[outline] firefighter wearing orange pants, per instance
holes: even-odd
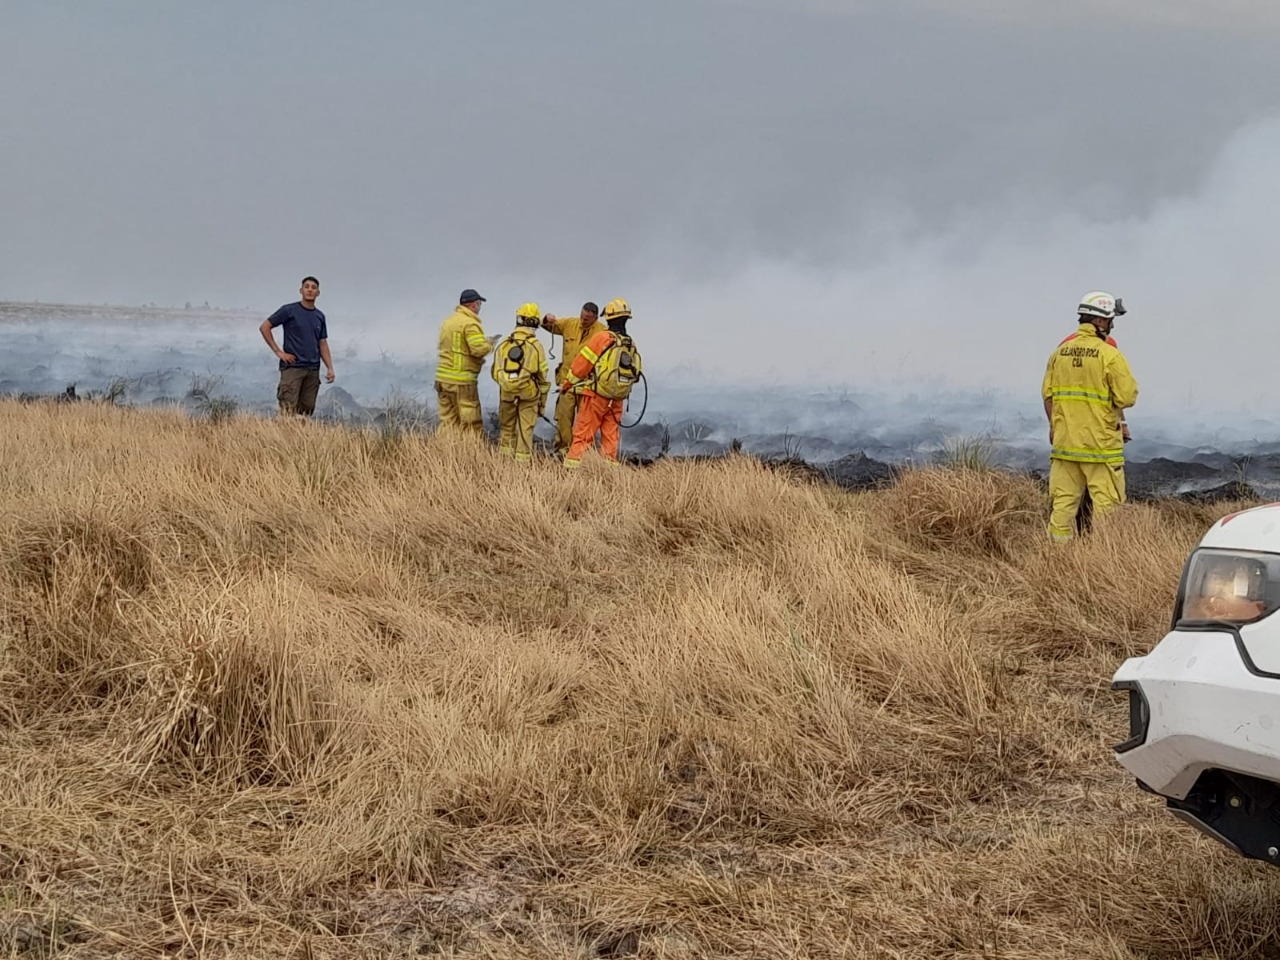
[[[599,309],[594,302],[586,302],[577,317],[558,317],[553,314],[547,314],[542,318],[541,326],[552,334],[562,336],[562,356],[555,372],[556,382],[562,382],[566,377],[581,348],[593,335],[606,329],[606,325],[599,320]],[[555,451],[563,458],[571,445],[578,395],[574,392],[560,392],[555,405],[555,422],[556,428]]]
[[[1073,539],[1076,514],[1086,488],[1092,500],[1095,514],[1100,518],[1125,499],[1124,456],[1123,445],[1128,431],[1121,412],[1137,403],[1138,388],[1125,358],[1109,337],[1116,316],[1125,312],[1122,304],[1106,293],[1097,290],[1084,296],[1078,307],[1079,328],[1074,336],[1060,343],[1048,360],[1042,386],[1042,397],[1050,428],[1050,488],[1052,508],[1048,531],[1055,543]]]
[[[484,299],[473,289],[467,288],[460,296],[459,306],[441,324],[438,341],[438,361],[435,380],[440,424],[442,428],[461,431],[465,434],[483,438],[484,433],[477,381],[484,359],[492,350],[499,337],[486,338],[479,319],[479,313]]]
[[[618,461],[619,431],[626,400],[641,375],[641,359],[634,343],[625,331],[631,311],[625,300],[616,299],[606,304],[603,315],[608,328],[591,336],[573,361],[560,385],[561,395],[576,389],[579,395],[571,445],[564,461],[566,468],[572,469],[580,466],[582,457],[599,432],[601,443],[600,452],[607,462],[616,465]]]

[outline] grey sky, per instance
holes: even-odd
[[[495,330],[528,298],[559,311],[622,294],[632,300],[651,366],[726,352],[741,375],[781,381],[896,381],[1035,390],[1042,362],[1084,290],[1099,286],[1123,295],[1134,310],[1117,331],[1152,404],[1246,400],[1240,367],[1206,364],[1190,340],[1206,312],[1225,341],[1269,332],[1279,200],[1272,173],[1280,146],[1280,87],[1272,81],[1280,15],[1242,3],[1134,0],[1114,10],[1099,1],[946,3],[821,0],[562,0],[449,3],[421,1],[178,4],[160,0],[0,0],[0,299],[237,304],[266,312],[293,296],[302,272],[320,274],[333,337],[363,336],[423,352],[438,318],[465,284],[481,288]],[[1244,350],[1243,373],[1265,370],[1260,350]]]

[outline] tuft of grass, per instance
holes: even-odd
[[[788,431],[784,431],[783,444],[783,458],[789,460],[799,460],[802,456],[802,442]]]
[[[938,465],[946,468],[976,472],[987,472],[995,469],[995,458],[998,451],[998,441],[987,434],[973,437],[949,437],[945,440],[942,449],[934,456]]]
[[[128,377],[117,376],[112,378],[102,396],[102,401],[112,404],[118,404],[126,398],[131,382]]]
[[[327,664],[315,662],[300,651],[295,632],[302,621],[287,614],[300,606],[298,599],[280,595],[279,586],[259,598],[238,589],[239,584],[222,582],[213,596],[191,596],[189,590],[175,590],[162,615],[150,610],[140,626],[168,641],[149,652],[140,689],[134,694],[136,718],[127,736],[132,762],[149,771],[161,763],[192,775],[256,785],[323,778],[323,766],[338,738],[337,710]],[[257,605],[267,614],[247,622],[241,614]]]
[[[225,383],[225,377],[211,372],[205,373],[193,373],[189,374],[189,387],[187,396],[198,400],[202,399],[206,400],[215,396],[218,390]]]
[[[238,403],[235,399],[223,396],[210,398],[202,403],[202,408],[209,421],[215,424],[224,423],[234,418],[238,408]]]
[[[662,428],[660,447],[659,458],[663,458],[668,456],[670,451],[670,432],[669,425],[664,421],[660,421]]]
[[[929,467],[904,471],[880,500],[879,511],[888,526],[917,548],[942,548],[1007,560],[1042,529],[1044,507],[1042,494],[1029,478],[980,467],[976,469],[965,462],[947,467]]]

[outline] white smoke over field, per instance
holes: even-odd
[[[679,345],[654,372],[678,367],[690,379],[840,386],[906,395],[955,390],[1008,393],[1023,412],[1036,413],[1043,364],[1057,340],[1075,328],[1074,303],[1085,291],[1101,287],[1123,297],[1131,312],[1117,322],[1115,334],[1142,385],[1134,423],[1184,423],[1190,431],[1212,422],[1232,436],[1241,436],[1277,414],[1266,389],[1273,376],[1274,314],[1280,301],[1279,183],[1272,172],[1280,159],[1280,120],[1253,125],[1227,142],[1206,178],[1193,195],[1162,201],[1143,217],[1108,218],[1105,203],[1081,204],[1081,212],[1055,210],[1024,199],[974,214],[941,234],[919,236],[904,219],[886,215],[873,230],[880,237],[877,252],[844,269],[776,261],[745,264],[738,275],[701,288],[653,293],[645,313],[658,318],[680,317],[680,332],[662,340]]]

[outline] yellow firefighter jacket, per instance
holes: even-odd
[[[476,382],[485,356],[493,349],[484,334],[478,315],[460,304],[452,314],[443,321],[440,329],[438,362],[436,380],[446,383],[463,384]]]
[[[1138,387],[1123,353],[1098,335],[1092,323],[1082,323],[1076,336],[1061,343],[1049,357],[1042,387],[1042,397],[1051,403],[1051,459],[1091,463],[1124,463],[1120,411],[1134,405],[1138,394]]]
[[[557,383],[561,382],[583,346],[592,335],[608,328],[601,319],[586,327],[580,315],[573,315],[546,322],[544,327],[553,334],[560,335],[563,339],[562,355],[556,369],[555,375]]]

